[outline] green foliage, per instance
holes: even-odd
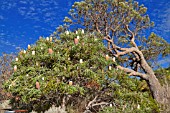
[[[144,54],[144,55],[146,59],[146,60],[150,60],[151,62],[156,61],[159,56],[161,56],[163,58],[169,55],[170,53],[170,44],[167,42],[162,38],[158,36],[154,33],[151,33],[149,37],[148,38],[147,40],[145,37],[138,37],[138,38],[140,41],[140,45],[139,47]],[[147,46],[144,46],[145,45]]]
[[[117,36],[122,33],[125,28],[122,26],[126,25],[131,24],[131,28],[132,30],[137,32],[143,29],[141,28],[144,27],[145,29],[151,26],[153,26],[153,22],[151,22],[149,17],[150,16],[146,15],[147,8],[143,5],[139,5],[138,2],[130,0],[129,1],[121,0],[84,0],[80,2],[75,2],[73,6],[72,4],[72,8],[69,13],[71,16],[72,17],[68,19],[73,21],[71,22],[74,22],[70,24],[70,22],[64,21],[70,25],[79,24],[85,27],[87,30],[91,31],[96,31],[100,30],[102,33],[107,35],[107,33],[113,32],[117,32]],[[105,27],[109,28],[107,30],[109,31],[104,31],[104,27]],[[133,24],[130,23],[134,22],[133,23]]]
[[[125,112],[139,113],[148,112],[158,112],[159,110],[159,109],[156,102],[153,100],[149,92],[142,90],[141,92],[141,87],[140,87],[143,82],[138,79],[134,78],[134,79],[128,77],[122,73],[120,74],[122,75],[118,75],[117,80],[119,80],[119,84],[111,85],[112,89],[114,89],[114,94],[113,92],[112,97],[114,100],[111,104],[111,105],[106,107],[99,112],[104,113],[110,113],[114,112],[118,113]]]
[[[72,26],[76,27],[77,26],[81,26],[87,30],[87,31],[92,32],[96,31],[101,33],[105,36],[110,36],[114,42],[114,44],[118,45],[119,47],[128,48],[134,46],[131,42],[131,38],[133,34],[134,35],[135,41],[140,50],[142,51],[146,59],[150,64],[150,65],[154,66],[153,62],[157,60],[160,55],[163,57],[168,55],[169,53],[170,55],[170,44],[167,42],[162,38],[153,33],[148,37],[146,38],[142,36],[148,28],[152,27],[155,25],[154,24],[150,19],[149,15],[147,15],[147,8],[142,4],[141,6],[137,1],[129,0],[84,0],[80,2],[75,2],[72,6],[72,8],[69,13],[70,14],[70,18],[68,19],[72,22],[66,21],[64,22],[68,25],[66,26]],[[130,30],[128,30],[126,26],[128,26]],[[128,58],[128,56],[125,57]],[[130,61],[125,61],[128,62]]]
[[[52,104],[59,106],[63,104],[63,99],[67,98],[65,103],[66,107],[71,106],[75,109],[80,109],[75,106],[77,106],[86,100],[85,105],[87,105],[97,94],[99,101],[105,101],[108,103],[113,104],[113,109],[116,111],[123,111],[123,109],[130,110],[135,109],[139,103],[141,111],[147,111],[158,110],[157,106],[155,102],[152,98],[148,100],[150,96],[149,92],[143,92],[139,90],[141,82],[137,79],[130,78],[125,74],[121,71],[116,69],[115,67],[117,63],[112,61],[110,57],[107,61],[104,55],[108,54],[111,58],[111,54],[107,53],[105,48],[99,35],[97,36],[93,34],[84,33],[80,29],[75,33],[67,31],[64,33],[60,34],[60,39],[53,38],[53,40],[46,39],[42,38],[37,41],[35,45],[33,45],[25,51],[23,49],[17,56],[18,60],[12,62],[13,67],[17,66],[17,70],[13,73],[11,77],[4,85],[4,87],[7,91],[12,93],[13,97],[10,101],[13,103],[13,107],[17,107],[15,103],[19,103],[19,108],[26,108],[30,110],[35,110],[39,112],[47,110]],[[101,110],[99,106],[96,108],[89,108],[91,109],[95,109],[98,111],[105,111],[105,109]],[[74,42],[78,38],[78,43]],[[39,88],[37,87],[37,83],[39,83]],[[107,68],[111,65],[111,69]],[[123,106],[129,104],[125,108]]]
[[[58,101],[62,101],[61,100],[60,96],[67,95],[72,95],[77,94],[82,97],[89,89],[85,85],[91,82],[97,83],[95,88],[95,86],[89,90],[94,90],[94,88],[103,89],[102,88],[102,84],[106,81],[101,77],[102,69],[105,68],[110,62],[105,60],[104,53],[105,49],[100,40],[90,34],[86,35],[81,33],[81,31],[78,31],[78,34],[72,33],[68,34],[64,33],[60,35],[60,40],[56,39],[52,41],[49,41],[43,38],[37,41],[35,45],[32,45],[30,49],[28,49],[25,54],[22,50],[17,56],[18,60],[12,63],[13,67],[17,66],[17,70],[13,74],[11,78],[3,85],[8,91],[12,93],[15,98],[19,97],[21,102],[25,104],[29,104],[34,101],[38,101],[42,98],[44,98],[42,105],[49,98],[57,98],[55,97],[49,97],[52,95],[56,95],[59,97]],[[80,38],[78,44],[74,44],[74,40],[78,35]],[[35,87],[37,82],[40,84],[40,89]],[[69,85],[69,81],[73,81],[73,85]],[[51,48],[52,53],[49,52]],[[97,87],[97,86],[101,86],[100,88]],[[35,56],[33,53],[34,50]],[[82,60],[82,62],[79,61]],[[107,68],[106,71],[107,73]]]
[[[166,85],[169,86],[170,84],[170,67],[166,68],[161,68],[155,71],[156,74],[159,80],[162,84],[162,85]]]

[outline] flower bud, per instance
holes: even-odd
[[[111,70],[111,68],[113,67],[109,66],[109,70]]]
[[[51,36],[49,40],[51,41],[49,42],[52,42],[53,38]]]
[[[140,105],[138,103],[137,108],[138,109],[140,109]]]
[[[26,54],[26,50],[24,50],[23,53]]]
[[[82,34],[84,34],[84,29],[82,29]]]
[[[84,60],[80,59],[80,63],[83,63],[83,61]]]
[[[64,32],[68,35],[69,35],[69,31]]]
[[[31,48],[30,44],[29,46],[28,44],[28,50],[32,49]]]
[[[73,82],[71,81],[69,81],[69,85],[72,86],[73,84]]]
[[[40,84],[37,80],[36,85],[36,89],[40,89]]]
[[[17,65],[15,65],[14,68],[14,72],[18,71],[17,70]]]
[[[115,57],[114,58],[113,56],[112,61],[115,62]]]
[[[109,60],[109,55],[107,55],[105,56],[106,60]]]
[[[74,41],[75,44],[78,44],[79,40],[78,38],[75,38]]]
[[[16,63],[18,60],[17,56],[15,59]]]
[[[39,64],[40,63],[36,62],[36,66],[39,66]]]
[[[32,55],[35,55],[35,51],[32,51]]]
[[[49,37],[46,37],[46,40],[49,41],[50,40]]]
[[[53,52],[53,51],[50,47],[48,50],[49,55],[50,54],[54,53]]]

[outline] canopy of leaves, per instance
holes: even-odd
[[[144,32],[146,36],[146,34],[145,30],[149,28],[154,26],[154,24],[150,19],[146,12],[147,12],[147,8],[135,1],[129,0],[128,1],[124,0],[84,0],[80,2],[75,2],[72,6],[72,8],[69,13],[71,18],[67,17],[63,20],[69,27],[74,26],[74,27],[78,26],[79,27],[80,26],[84,28],[90,32],[96,31],[103,34],[105,36],[110,36],[115,44],[120,47],[124,47],[128,48],[134,46],[133,42],[131,41],[135,41],[136,44],[143,53],[147,61],[149,61],[152,65],[154,60],[155,62],[159,56],[162,55],[162,58],[170,53],[170,44],[168,43],[162,38],[153,33],[148,37],[146,38],[142,36]],[[128,55],[126,55],[121,59],[129,62],[132,56]],[[60,30],[58,29],[60,32],[62,27],[60,25]],[[65,25],[64,28],[66,27]],[[110,46],[109,44],[108,47]],[[131,65],[126,65],[129,66]]]
[[[102,106],[107,108],[103,109],[98,105],[88,108],[92,111],[98,111],[105,112],[105,110],[109,110],[117,112],[122,111],[150,112],[153,111],[158,110],[157,105],[151,96],[146,87],[143,87],[145,83],[137,79],[130,78],[126,76],[127,75],[114,67],[118,64],[110,58],[106,61],[105,55],[108,54],[103,44],[99,34],[95,34],[85,33],[79,30],[74,33],[68,31],[64,33],[60,34],[60,39],[50,37],[50,39],[41,38],[33,45],[26,50],[22,50],[18,55],[16,61],[13,61],[14,72],[9,80],[4,84],[4,88],[9,92],[12,93],[13,97],[11,100],[13,107],[18,107],[16,103],[19,103],[19,108],[26,108],[30,110],[43,111],[47,109],[52,105],[61,106],[59,105],[65,104],[67,108],[76,109],[81,112],[87,108],[84,107],[97,96],[96,104],[102,102],[107,103]],[[114,107],[109,107],[111,105]],[[65,102],[62,100],[65,99]]]

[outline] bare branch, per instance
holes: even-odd
[[[135,34],[129,29],[129,25],[126,25],[126,27],[127,31],[131,33],[131,37],[130,38],[131,42],[135,48],[138,48],[135,42]]]
[[[117,68],[124,71],[130,75],[128,76],[138,76],[146,80],[148,80],[148,75],[146,74],[142,74],[144,73],[137,72],[131,69],[123,67],[119,65],[118,67],[117,65]]]
[[[98,96],[94,96],[96,97],[91,101],[89,102],[86,108],[86,110],[90,110],[88,109],[93,105],[91,104],[95,103]]]
[[[105,102],[102,102],[98,103],[92,104],[92,107],[102,105],[108,105],[110,103]]]

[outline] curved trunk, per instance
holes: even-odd
[[[168,99],[167,94],[168,92],[166,90],[163,86],[161,86],[160,82],[158,80],[155,75],[149,75],[148,80],[148,84],[153,97],[156,101],[162,104],[167,104],[168,102],[168,100],[167,97]]]
[[[155,75],[153,70],[152,69],[148,64],[144,58],[142,53],[141,57],[142,61],[141,59],[141,65],[143,69],[146,73],[148,75],[147,78],[147,82],[148,84],[153,97],[158,103],[165,104],[170,103],[170,100],[168,100],[168,92],[166,88],[160,84],[159,80],[157,79]]]

